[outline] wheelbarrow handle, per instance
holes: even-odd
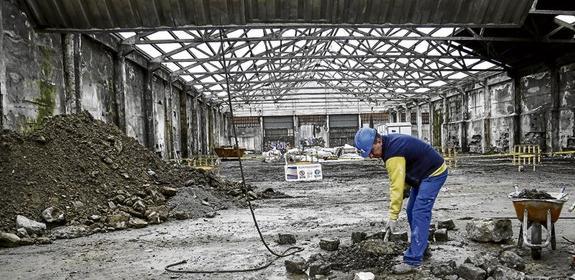
[[[548,233],[545,242],[542,244],[533,244],[529,242],[527,238],[528,224],[528,211],[525,207],[523,221],[522,225],[523,229],[523,241],[526,246],[534,248],[540,248],[547,247],[549,244],[551,240],[551,234]],[[547,217],[546,222],[547,226],[547,230],[550,231],[552,227],[551,215],[551,211],[549,208],[547,211]]]

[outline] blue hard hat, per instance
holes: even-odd
[[[372,149],[372,146],[374,142],[376,134],[376,130],[372,128],[368,128],[364,127],[365,128],[360,128],[357,132],[354,140],[355,146],[359,151],[360,149],[361,155],[363,158],[368,157]]]

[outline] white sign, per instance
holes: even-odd
[[[311,181],[322,180],[323,176],[321,164],[306,164],[302,165],[285,165],[285,177],[286,181]]]

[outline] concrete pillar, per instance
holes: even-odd
[[[416,107],[416,112],[417,134],[418,138],[423,139],[423,133],[422,129],[423,129],[422,119],[421,104],[417,104]]]
[[[294,133],[293,140],[293,144],[291,148],[293,148],[297,147],[300,139],[299,126],[299,120],[297,115],[295,115],[295,111],[292,120],[292,125]]]
[[[180,122],[180,138],[181,152],[182,158],[188,158],[191,153],[189,143],[188,129],[190,124],[188,120],[188,116],[189,116],[187,108],[188,100],[188,88],[184,87],[181,94],[179,96],[180,104],[179,108]]]
[[[75,68],[74,45],[75,39],[75,35],[70,33],[62,34],[63,50],[63,69],[64,79],[65,101],[63,105],[63,114],[71,114],[75,112],[76,108],[76,103]]]
[[[200,148],[201,146],[200,152],[202,155],[206,155],[208,150],[208,141],[207,137],[209,124],[208,125],[207,110],[207,106],[204,99],[202,98],[200,105],[199,103],[200,113],[200,123],[198,124],[201,132],[200,137]]]
[[[467,152],[468,150],[468,141],[467,136],[469,112],[469,96],[468,92],[463,91],[462,94],[462,112],[461,121],[459,127],[459,145],[461,149],[462,152]]]
[[[81,44],[82,38],[82,34],[74,34],[74,81],[74,108],[73,112],[80,113],[82,109],[81,108],[82,84],[82,65],[81,61],[82,59]]]
[[[144,135],[145,133],[144,142],[145,146],[151,151],[155,151],[155,135],[153,121],[154,121],[153,116],[153,69],[147,68],[144,74],[144,88],[142,100],[142,104],[144,119]]]
[[[447,100],[447,96],[443,96],[442,99],[442,117],[443,121],[441,125],[441,147],[443,151],[446,151],[448,147],[448,127],[449,119],[447,106],[448,106]]]
[[[433,146],[437,146],[438,143],[435,143],[435,133],[433,127],[433,125],[435,121],[435,114],[434,116],[435,111],[435,107],[433,101],[430,100],[429,105],[429,143]]]
[[[191,154],[195,155],[199,154],[199,140],[200,130],[198,126],[199,118],[198,119],[199,108],[198,97],[196,93],[194,92],[190,103],[191,123],[190,125],[192,134],[189,136],[191,139]]]
[[[4,40],[3,17],[3,6],[5,1],[0,1],[0,129],[4,129],[4,97],[6,94],[7,87],[6,86],[6,73],[5,58],[4,43],[3,45]]]
[[[559,73],[557,65],[552,65],[550,71],[550,77],[551,81],[550,86],[551,94],[552,102],[551,100],[550,116],[547,123],[548,123],[547,127],[551,130],[548,134],[550,139],[547,144],[551,152],[557,152],[561,150],[559,136],[560,138],[560,104],[561,104],[559,88]]]
[[[331,147],[330,144],[330,115],[328,114],[326,114],[326,129],[327,133],[325,141],[326,143],[326,147]]]
[[[491,109],[491,95],[487,79],[484,79],[484,115],[482,129],[482,153],[489,152],[488,147],[490,144],[490,131]]]
[[[125,55],[121,51],[116,54],[114,61],[114,86],[115,104],[113,112],[113,116],[114,122],[123,132],[126,132],[125,100],[126,88],[126,64]]]
[[[521,105],[521,91],[520,78],[515,74],[511,74],[513,81],[513,87],[512,98],[513,102],[514,110],[512,125],[512,135],[510,143],[510,149],[513,149],[514,145],[518,145],[521,144],[521,110],[522,112]]]

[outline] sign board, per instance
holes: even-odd
[[[285,165],[285,177],[286,181],[315,181],[322,180],[323,176],[321,164],[302,164],[298,165]]]
[[[386,127],[384,134],[400,134],[411,135],[412,126],[411,123],[407,122],[404,122],[400,123],[388,123],[384,126]]]

